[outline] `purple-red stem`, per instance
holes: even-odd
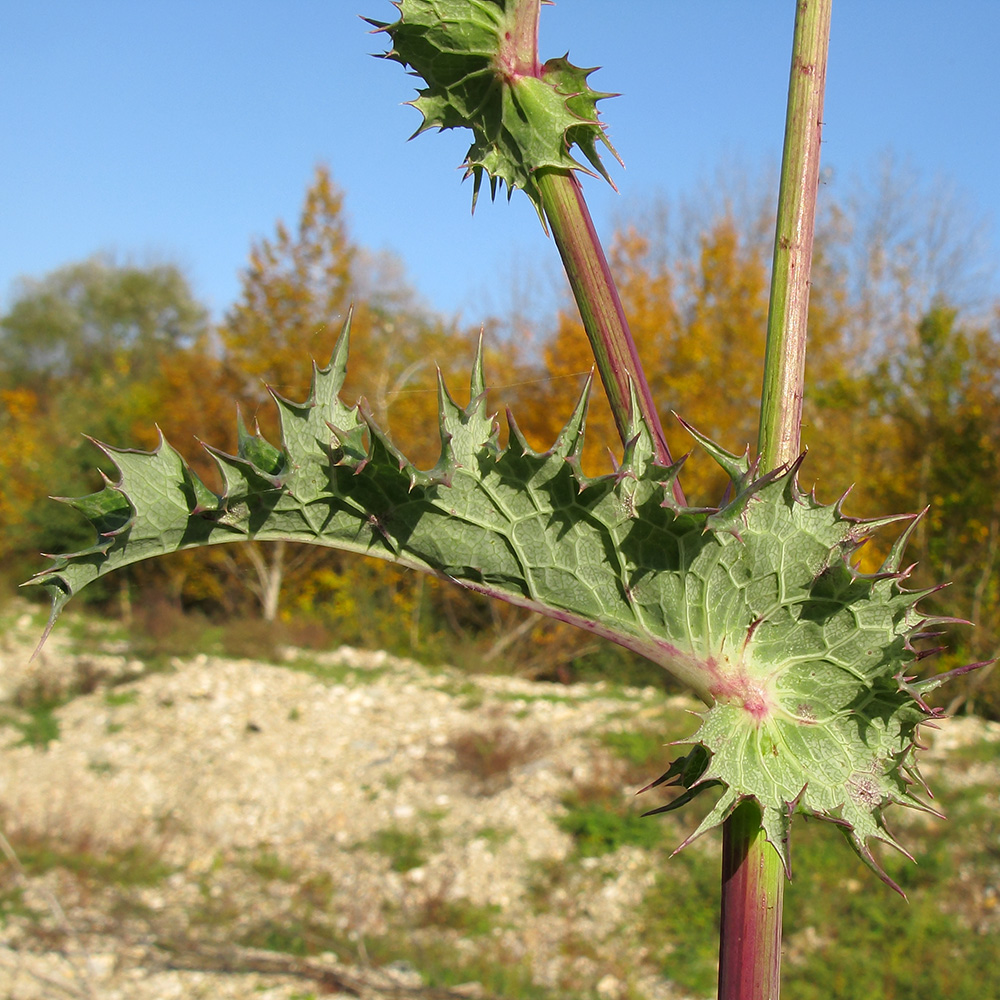
[[[720,933],[719,1000],[777,1000],[780,988],[780,966],[783,889],[785,876],[780,859],[773,846],[766,842],[761,825],[761,812],[755,802],[747,800],[740,804],[724,825],[722,869],[722,896]]]
[[[634,391],[641,416],[652,434],[658,463],[671,465],[672,460],[652,395],[611,271],[588,210],[579,181],[572,173],[541,172],[537,180],[543,207],[579,309],[622,441],[628,441],[631,412],[631,396]],[[679,504],[685,502],[683,493],[675,478],[674,495]]]
[[[540,66],[538,56],[538,30],[540,14],[541,0],[514,0],[508,13],[508,29],[506,33],[505,42],[501,47],[500,60],[506,73],[512,75],[540,77]]]
[[[673,462],[653,398],[627,320],[621,300],[577,178],[571,171],[540,170],[534,178],[539,192],[542,208],[564,265],[622,441],[626,444],[629,439],[633,391],[637,400],[640,413],[653,438],[657,461],[666,467]],[[499,56],[504,73],[509,76],[541,76],[538,54],[538,28],[541,0],[514,0],[508,13],[506,37]],[[685,503],[684,493],[675,478],[672,491],[678,503]]]

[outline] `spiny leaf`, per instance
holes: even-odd
[[[282,422],[280,447],[242,428],[237,457],[212,450],[225,486],[220,496],[212,492],[165,441],[152,453],[104,448],[118,467],[119,479],[92,496],[72,502],[97,530],[96,544],[82,552],[60,556],[31,582],[49,589],[55,613],[83,586],[117,568],[177,549],[252,539],[310,542],[396,561],[609,637],[660,664],[697,692],[707,706],[693,741],[699,746],[666,774],[685,788],[685,801],[707,787],[722,787],[722,796],[693,836],[722,821],[747,797],[761,805],[766,833],[788,865],[788,821],[796,809],[841,825],[859,855],[875,868],[871,840],[897,845],[884,824],[884,809],[893,802],[923,808],[914,757],[918,726],[932,715],[921,694],[934,684],[910,677],[915,643],[942,621],[920,615],[915,604],[929,592],[907,592],[900,546],[874,576],[861,575],[849,561],[872,530],[894,519],[858,521],[798,490],[794,467],[755,478],[748,462],[703,442],[732,480],[723,507],[682,508],[670,490],[680,466],[657,466],[650,431],[635,415],[621,465],[613,474],[589,479],[579,469],[587,400],[586,392],[552,449],[538,453],[528,446],[511,418],[509,445],[499,446],[496,422],[486,413],[481,349],[472,372],[470,405],[460,408],[440,381],[440,458],[430,472],[414,468],[359,406],[347,407],[339,398],[347,364],[348,319],[330,366],[315,370],[310,398],[300,405],[275,396]]]
[[[498,185],[524,189],[542,215],[534,174],[541,169],[590,171],[574,158],[570,151],[575,144],[593,169],[611,183],[597,150],[598,142],[618,158],[598,118],[597,101],[614,95],[593,91],[586,82],[592,70],[575,67],[563,56],[527,70],[513,68],[512,38],[519,36],[514,26],[515,4],[507,0],[396,0],[400,18],[392,23],[367,19],[375,28],[388,34],[393,45],[384,57],[402,63],[427,83],[412,103],[424,117],[415,135],[430,129],[470,128],[474,137],[465,161],[466,175],[474,178],[473,207],[485,176],[489,177],[494,197]]]

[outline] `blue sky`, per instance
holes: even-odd
[[[384,45],[356,15],[391,20],[389,0],[295,0],[289,3],[174,0],[7,1],[0,14],[0,304],[7,306],[17,276],[34,276],[102,250],[141,260],[176,260],[187,272],[197,295],[219,316],[238,294],[238,277],[253,238],[271,234],[277,218],[294,221],[316,162],[327,162],[344,193],[353,237],[368,249],[393,251],[403,259],[409,279],[431,305],[474,323],[510,305],[513,276],[555,272],[555,256],[524,197],[492,204],[485,198],[470,216],[471,187],[460,183],[459,166],[468,143],[460,133],[427,134],[407,144],[420,116],[405,105],[415,85],[399,66],[368,57]],[[624,95],[603,105],[611,136],[628,169],[613,168],[620,195],[593,181],[586,188],[598,228],[607,233],[619,213],[639,210],[648,195],[675,197],[697,190],[724,163],[758,173],[780,156],[794,0],[562,0],[542,13],[541,56],[569,54],[579,66],[601,65],[593,86]],[[992,252],[998,258],[1000,119],[1000,0],[835,0],[827,96],[824,165],[833,168],[833,191],[850,175],[873,171],[888,150],[933,186],[948,181],[993,228]]]

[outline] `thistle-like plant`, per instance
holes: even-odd
[[[165,440],[153,453],[103,447],[120,473],[97,494],[69,501],[91,521],[98,536],[92,548],[57,558],[32,581],[51,592],[55,614],[80,588],[121,566],[177,549],[254,539],[309,542],[391,560],[606,636],[660,664],[693,690],[706,705],[691,746],[658,781],[682,789],[666,809],[675,809],[708,788],[720,796],[691,838],[718,824],[727,826],[724,908],[720,996],[776,996],[782,870],[790,871],[789,828],[797,811],[836,824],[860,857],[886,880],[871,846],[879,841],[902,849],[887,827],[886,810],[894,804],[929,810],[917,765],[919,726],[937,715],[924,696],[945,678],[911,676],[921,643],[951,619],[922,615],[917,604],[932,591],[909,591],[904,551],[916,517],[858,520],[798,489],[798,422],[804,338],[802,294],[786,282],[782,254],[800,252],[803,242],[781,237],[781,225],[803,226],[780,215],[760,455],[739,457],[688,429],[728,476],[729,488],[717,507],[689,507],[678,482],[682,464],[670,456],[631,337],[575,175],[585,169],[572,150],[603,175],[598,146],[609,148],[586,72],[563,58],[540,64],[537,55],[538,0],[400,0],[396,22],[371,22],[392,41],[388,57],[410,67],[426,83],[415,103],[426,128],[469,127],[473,136],[466,163],[477,194],[483,181],[526,191],[554,235],[579,303],[623,441],[623,458],[613,473],[589,479],[579,466],[590,386],[549,451],[532,451],[508,413],[509,444],[500,446],[496,421],[487,413],[481,352],[474,360],[469,404],[462,409],[439,383],[441,456],[432,470],[420,470],[399,453],[362,404],[348,405],[339,398],[348,360],[349,318],[328,366],[315,369],[310,397],[301,403],[275,395],[282,435],[275,445],[240,425],[237,456],[211,449],[224,485],[220,494],[208,487]],[[851,561],[872,531],[897,522],[905,525],[878,573],[863,574]],[[781,205],[808,214],[815,193],[783,181]],[[796,46],[809,35],[825,55],[821,3],[820,22],[796,21]],[[812,106],[803,135],[814,130],[818,155],[818,111]],[[795,139],[795,101],[790,97],[789,134]]]
[[[691,688],[707,704],[692,752],[670,774],[688,788],[684,801],[706,787],[722,786],[723,795],[696,833],[722,822],[742,799],[753,798],[763,809],[765,830],[788,868],[788,822],[795,809],[839,824],[869,865],[871,839],[895,843],[882,818],[891,802],[922,807],[914,755],[918,724],[932,714],[922,696],[941,681],[908,679],[914,641],[943,620],[921,616],[914,607],[927,591],[906,591],[903,552],[913,518],[877,574],[861,575],[849,560],[873,529],[900,518],[860,521],[843,516],[839,504],[824,506],[796,486],[797,465],[760,476],[750,463],[695,435],[730,478],[729,499],[716,509],[678,505],[670,489],[683,464],[658,465],[649,429],[635,417],[621,465],[611,474],[589,479],[578,468],[585,426],[586,393],[551,449],[539,454],[527,445],[509,414],[510,443],[497,445],[498,423],[486,413],[484,373],[478,356],[473,369],[470,404],[462,410],[440,385],[441,456],[433,470],[421,472],[401,455],[360,405],[346,406],[338,397],[347,365],[349,323],[328,366],[315,371],[311,397],[297,404],[276,395],[282,441],[276,446],[240,426],[238,456],[211,450],[226,488],[215,495],[166,441],[153,453],[104,447],[120,474],[95,495],[68,501],[92,521],[99,537],[91,549],[60,557],[33,581],[49,589],[57,609],[86,584],[124,565],[177,549],[252,539],[309,542],[387,559],[583,627],[649,657]]]

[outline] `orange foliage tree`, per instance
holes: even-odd
[[[218,331],[227,370],[250,376],[234,384],[249,425],[259,424],[265,436],[276,440],[277,430],[267,388],[296,401],[307,398],[309,386],[301,380],[311,358],[324,362],[347,311],[352,310],[352,364],[344,398],[366,394],[365,404],[402,449],[430,467],[438,455],[423,429],[437,422],[437,363],[441,365],[451,388],[466,382],[474,345],[472,336],[426,311],[392,267],[383,266],[352,241],[345,218],[344,199],[326,167],[319,166],[314,174],[294,230],[279,220],[273,238],[255,242],[242,278],[241,296],[228,313]],[[322,614],[343,629],[347,619],[370,619],[373,605],[383,617],[399,611],[419,620],[420,609],[414,604],[435,586],[406,576],[381,563],[377,570],[361,569],[358,563],[318,549],[276,543],[241,547],[236,556],[226,556],[234,579],[248,580],[268,620],[277,617],[281,587],[294,579],[293,605],[301,612]],[[492,348],[489,362],[500,364],[500,381],[510,380],[512,368],[502,349]],[[354,609],[363,594],[369,596],[368,616]],[[372,589],[365,582],[373,571],[381,582]],[[233,558],[248,560],[251,573],[247,573]],[[393,595],[383,608],[380,595]]]
[[[671,451],[678,455],[690,450],[690,439],[671,417],[669,409],[682,416],[698,413],[699,431],[734,444],[752,442],[757,434],[753,419],[759,387],[767,305],[767,268],[759,249],[749,246],[729,216],[714,220],[700,235],[696,260],[669,259],[653,236],[632,225],[615,236],[610,257],[635,341],[647,365],[654,395],[661,403]],[[531,425],[542,435],[554,436],[568,407],[565,398],[555,403],[555,393],[565,396],[564,377],[589,370],[587,343],[578,320],[569,310],[562,310],[554,336],[544,350],[545,371],[550,379],[537,394],[551,396],[541,404],[544,414]],[[592,437],[583,462],[591,472],[607,470],[608,460],[595,442],[613,440],[614,426],[604,393],[596,386],[587,425]],[[694,462],[687,474],[687,489],[695,496],[721,486],[713,470]],[[724,376],[726,392],[717,391]]]

